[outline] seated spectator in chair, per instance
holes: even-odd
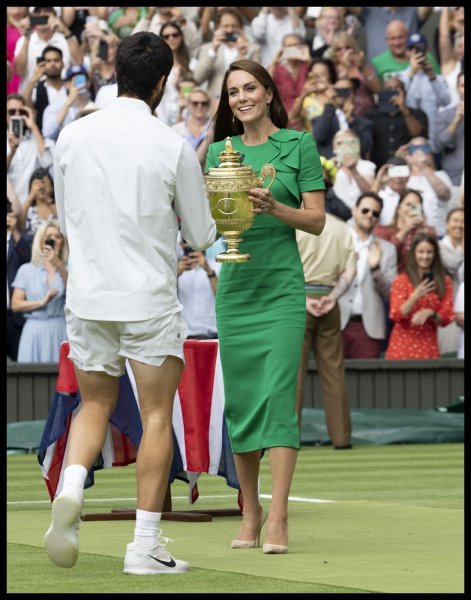
[[[356,82],[347,78],[338,78],[331,90],[332,91],[321,115],[312,119],[312,130],[320,154],[328,158],[333,157],[333,136],[340,130],[350,129],[356,133],[360,141],[360,154],[362,159],[368,160],[372,147],[373,138],[371,121],[356,114],[354,110],[354,94]]]
[[[334,135],[333,142],[333,150],[337,167],[337,171],[335,183],[333,189],[334,193],[352,210],[360,194],[370,190],[374,180],[376,167],[373,162],[366,160],[360,159],[360,143],[358,135],[351,129],[340,130]]]
[[[13,289],[11,308],[13,312],[23,313],[26,320],[19,343],[18,362],[59,362],[60,344],[67,339],[66,324],[64,313],[66,283],[68,274],[66,265],[68,256],[67,242],[61,233],[57,221],[41,225],[36,232],[33,240],[31,261],[20,267],[12,284]]]
[[[352,210],[353,220],[349,224],[357,257],[356,277],[349,288],[339,300],[344,352],[344,358],[379,358],[386,338],[386,324],[385,301],[389,299],[391,284],[397,274],[397,257],[394,245],[374,235],[374,228],[378,221],[382,208],[382,199],[375,192],[365,192],[358,199]]]
[[[438,327],[446,326],[455,318],[453,307],[453,288],[451,278],[445,274],[441,260],[437,239],[428,233],[422,232],[416,235],[408,252],[405,272],[398,274],[391,287],[390,304],[390,317],[394,322],[385,355],[386,359],[394,360],[427,359],[440,358],[437,334]]]
[[[407,255],[416,234],[420,232],[426,232],[433,236],[437,237],[436,229],[427,225],[423,210],[423,200],[421,194],[416,190],[406,189],[400,196],[393,219],[389,225],[384,225],[380,224],[376,225],[374,232],[377,236],[390,242],[396,246],[398,273],[405,272]]]
[[[371,111],[365,113],[364,117],[372,122],[373,138],[373,144],[370,159],[379,167],[383,166],[400,148],[409,142],[413,137],[421,135],[426,137],[428,133],[428,119],[424,111],[406,106],[405,85],[398,77],[391,77],[384,83],[382,91],[378,94],[379,104]],[[391,97],[386,99],[386,95],[395,94]]]

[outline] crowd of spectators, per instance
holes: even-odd
[[[7,274],[8,358],[15,361],[57,361],[56,341],[65,335],[62,312],[67,274],[67,242],[57,229],[52,166],[55,143],[62,129],[70,122],[107,107],[118,94],[113,61],[120,40],[139,31],[150,31],[164,38],[172,50],[175,61],[155,115],[198,150],[211,134],[211,120],[217,108],[222,80],[229,63],[242,58],[254,59],[268,69],[278,88],[292,128],[314,134],[324,169],[327,211],[345,222],[352,236],[357,258],[356,275],[339,303],[345,357],[417,358],[464,352],[464,120],[464,7],[239,7],[7,7]],[[192,337],[217,336],[213,313],[219,266],[208,253],[186,252],[183,240],[177,250],[179,257],[179,292]],[[426,38],[423,27],[435,12],[436,27]],[[421,274],[431,271],[433,276],[422,281]],[[197,291],[200,299],[189,306]]]

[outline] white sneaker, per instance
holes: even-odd
[[[168,541],[173,541],[168,538],[162,537],[160,529],[159,534],[159,541],[156,546],[148,550],[144,549],[137,544],[133,543],[128,544],[124,562],[124,567],[123,572],[129,574],[144,575],[174,574],[187,572],[189,568],[188,563],[174,558],[168,552],[165,547]]]
[[[80,519],[82,508],[82,502],[73,496],[61,495],[54,500],[52,507],[52,520],[49,528],[45,535],[44,542],[50,560],[58,566],[68,568],[72,567],[75,563],[78,557],[79,547],[79,531]]]

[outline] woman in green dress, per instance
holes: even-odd
[[[248,60],[238,60],[230,64],[223,81],[219,106],[213,121],[213,140],[207,152],[206,170],[219,164],[218,154],[225,149],[225,137],[232,136],[232,147],[243,155],[242,162],[257,171],[268,161],[276,168],[277,176],[270,190],[255,188],[249,194],[255,216],[253,226],[244,233],[240,251],[252,255],[249,263],[222,264],[216,299],[216,313],[225,392],[225,412],[238,477],[243,497],[243,518],[240,530],[230,545],[234,548],[252,548],[259,545],[260,530],[266,518],[259,500],[258,485],[261,451],[268,448],[272,487],[272,501],[268,515],[266,536],[263,551],[267,553],[286,553],[288,546],[288,497],[299,448],[299,434],[295,404],[296,381],[305,327],[305,298],[303,270],[296,241],[295,230],[299,229],[319,236],[325,223],[323,172],[313,137],[310,133],[285,129],[288,119],[278,91],[269,73],[258,63]]]

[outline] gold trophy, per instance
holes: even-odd
[[[226,137],[225,150],[219,154],[220,166],[210,169],[204,178],[209,197],[211,214],[215,221],[218,233],[223,234],[227,242],[227,251],[216,256],[216,262],[227,263],[248,262],[251,255],[240,253],[239,248],[242,232],[250,228],[253,222],[255,214],[251,211],[253,204],[248,198],[248,190],[262,186],[266,178],[271,177],[267,190],[271,186],[276,176],[276,171],[272,164],[264,164],[260,172],[262,176],[258,176],[251,166],[241,166],[241,154],[233,149],[230,137]]]

